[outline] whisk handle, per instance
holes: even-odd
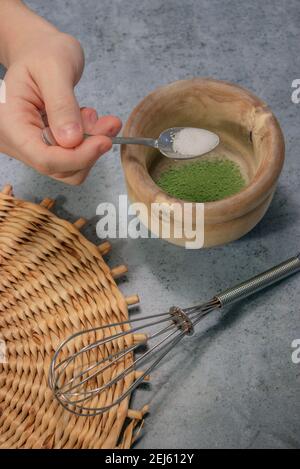
[[[300,271],[300,253],[298,255],[287,260],[258,275],[253,277],[248,280],[243,282],[216,295],[217,298],[222,306],[226,305],[247,297],[297,272]]]

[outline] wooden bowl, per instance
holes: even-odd
[[[266,104],[250,92],[236,85],[212,79],[195,78],[175,82],[157,89],[142,100],[132,112],[124,128],[124,136],[158,137],[162,130],[176,126],[185,126],[206,128],[215,132],[220,136],[221,144],[205,158],[227,157],[237,163],[246,181],[246,186],[239,193],[215,202],[204,203],[204,248],[224,244],[239,238],[248,232],[260,221],[270,204],[284,161],[284,139],[278,122]],[[126,145],[121,147],[121,156],[130,202],[143,202],[149,210],[152,203],[165,203],[170,205],[176,202],[183,205],[184,201],[171,197],[160,189],[153,180],[170,165],[187,163],[167,159],[156,150],[142,146]],[[187,240],[184,235],[180,239],[171,235],[167,241],[183,246]],[[170,218],[171,231],[180,222],[175,215]],[[140,220],[151,229],[149,218],[142,215]]]

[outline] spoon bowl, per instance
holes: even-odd
[[[169,158],[177,160],[188,159],[193,159],[208,153],[214,149],[219,145],[220,140],[218,135],[208,130],[204,129],[189,127],[173,127],[163,131],[157,140],[156,148],[164,155]],[[200,151],[192,154],[191,155],[188,151],[183,153],[178,152],[174,147],[174,144],[182,131],[192,131],[191,135],[196,133],[199,134],[198,139],[201,137],[201,145],[198,147]]]

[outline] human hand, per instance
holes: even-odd
[[[80,184],[85,179],[96,160],[111,148],[112,143],[110,137],[114,136],[120,131],[121,123],[117,117],[109,116],[98,118],[96,111],[91,108],[80,109],[74,95],[74,87],[81,77],[84,65],[84,59],[81,47],[76,39],[60,32],[34,14],[34,21],[41,20],[41,23],[19,47],[8,54],[8,70],[5,76],[6,102],[0,105],[0,151],[16,158],[31,166],[42,173],[70,184]],[[42,140],[41,131],[45,124],[43,117],[46,113],[51,130],[60,146],[49,147]],[[95,135],[83,141],[83,133]]]

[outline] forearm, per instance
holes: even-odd
[[[32,42],[32,47],[34,47],[37,42],[41,32],[57,32],[56,28],[45,20],[37,15],[31,10],[20,0],[0,0],[0,62],[7,67],[18,57],[22,55],[23,46],[25,43]]]

